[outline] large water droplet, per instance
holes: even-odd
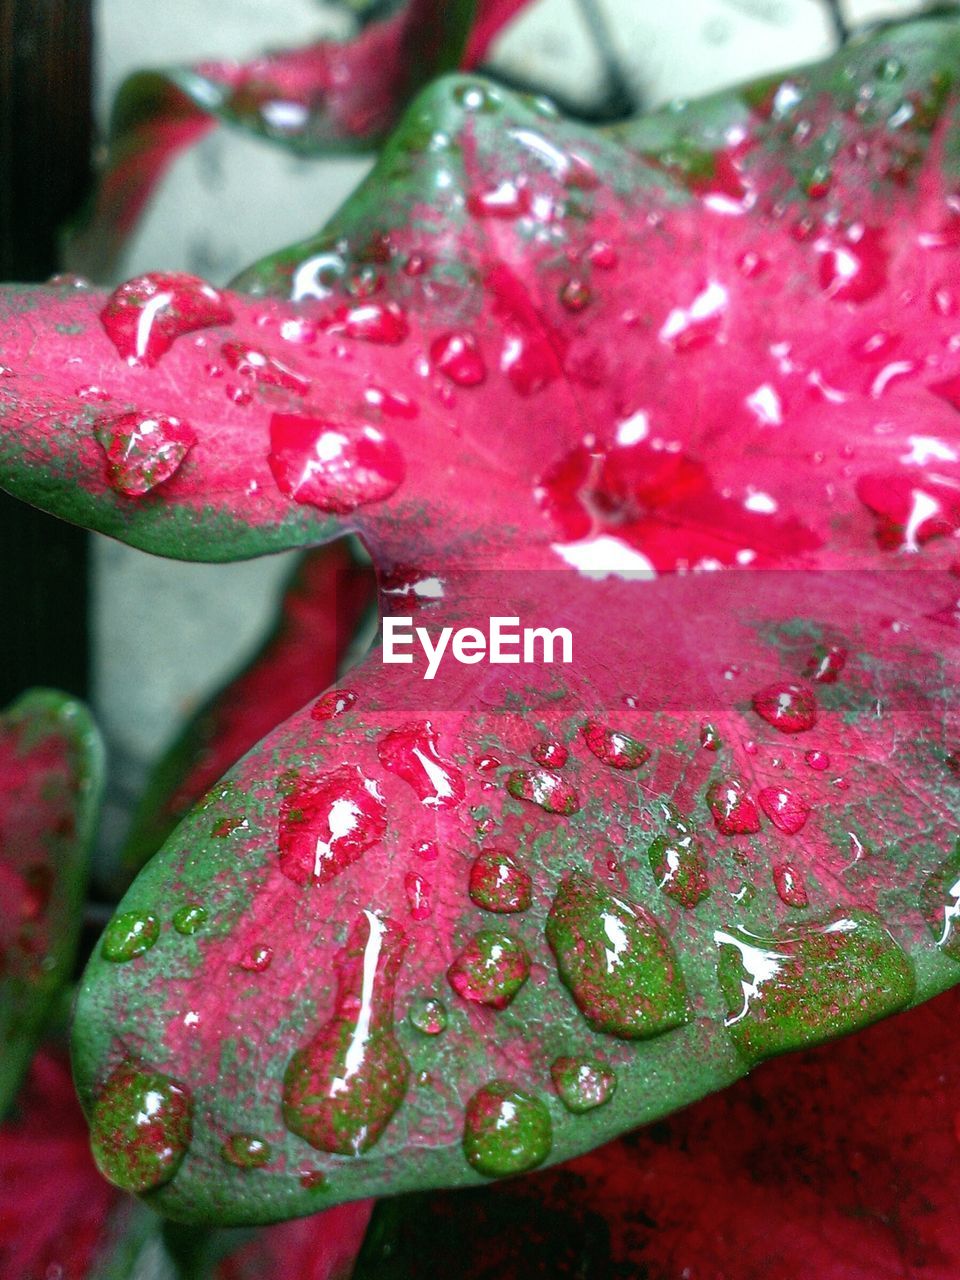
[[[338,992],[334,1016],[305,1046],[295,1052],[284,1075],[283,1114],[287,1127],[317,1149],[341,1155],[359,1155],[374,1146],[405,1097],[409,1078],[409,1065],[393,1032],[393,1009],[396,978],[406,944],[405,934],[392,922],[365,910],[356,920],[343,950],[336,957]]]
[[[470,872],[469,893],[472,900],[479,906],[489,911],[499,913],[513,913],[527,910],[530,906],[532,893],[532,881],[527,871],[519,865],[509,852],[490,848],[480,853],[474,862]]]
[[[757,833],[760,829],[760,820],[756,805],[740,780],[736,778],[727,778],[715,781],[707,788],[706,799],[719,833],[728,836]]]
[[[798,793],[786,788],[768,787],[760,790],[757,797],[761,808],[774,825],[787,834],[797,834],[805,824],[810,813],[810,806]]]
[[[773,879],[778,895],[785,904],[798,909],[806,908],[808,904],[808,896],[803,878],[799,871],[790,863],[780,863],[773,867]]]
[[[631,770],[640,767],[650,756],[650,750],[645,744],[621,731],[612,729],[595,721],[588,721],[582,727],[582,734],[587,745],[593,754],[604,763],[618,769]]]
[[[168,1182],[179,1168],[192,1139],[192,1099],[188,1090],[164,1074],[143,1068],[134,1063],[124,1063],[113,1072],[95,1102],[91,1117],[91,1146],[97,1166],[107,1180],[128,1191],[142,1193]]]
[[[825,921],[796,926],[775,937],[756,936],[744,930],[718,931],[714,936],[719,949],[718,978],[729,1008],[726,1024],[739,1051],[755,1060],[838,1037],[907,1005],[915,989],[912,964],[879,918],[868,910],[838,910],[831,914]]]
[[[431,343],[430,356],[432,364],[456,385],[464,387],[473,387],[481,384],[486,379],[486,367],[475,336],[467,330],[442,334]]]
[[[576,1114],[582,1114],[605,1104],[611,1099],[616,1089],[617,1079],[613,1069],[594,1059],[588,1058],[559,1057],[550,1065],[551,1076],[558,1095],[566,1108]]]
[[[685,1023],[688,1009],[684,980],[670,942],[656,920],[644,908],[615,896],[579,871],[566,876],[556,894],[546,925],[546,937],[555,955],[561,979],[570,990],[577,1005],[593,1029],[629,1039],[648,1038]]]
[[[378,755],[382,764],[409,784],[425,806],[439,810],[454,808],[463,800],[464,784],[462,774],[456,766],[443,760],[439,755],[436,732],[429,720],[409,724],[388,733],[378,744]]]
[[[649,849],[649,862],[659,888],[686,908],[692,908],[709,894],[707,865],[700,842],[692,825],[676,811],[669,811],[667,832],[654,838]]]
[[[118,963],[128,961],[144,953],[154,946],[160,935],[160,924],[155,916],[134,911],[116,914],[105,929],[101,946],[101,952],[105,959]]]
[[[328,773],[301,778],[291,793],[284,798],[280,808],[278,838],[281,872],[297,884],[326,883],[354,862],[373,844],[383,837],[387,824],[387,811],[376,783],[365,777],[357,767],[344,765]]]
[[[479,931],[454,960],[447,971],[447,978],[454,990],[465,1000],[497,1009],[503,1009],[512,1001],[529,976],[530,960],[525,945],[519,940],[499,931]]]
[[[960,842],[956,849],[946,861],[925,880],[921,890],[919,903],[921,912],[940,949],[953,959],[960,961]]]
[[[487,1177],[503,1177],[523,1173],[536,1167],[546,1159],[552,1147],[552,1126],[549,1111],[543,1101],[516,1088],[507,1081],[495,1080],[480,1088],[471,1098],[466,1107],[463,1142],[465,1156],[472,1167]]]
[[[550,768],[562,768],[567,762],[569,753],[567,748],[562,742],[554,740],[546,740],[535,744],[530,753],[533,760],[540,764]]]
[[[878,294],[887,284],[887,255],[882,231],[856,223],[849,227],[843,236],[837,239],[817,241],[816,247],[820,254],[819,267],[820,285],[831,299],[843,302],[863,303]]]
[[[271,416],[269,465],[280,492],[299,502],[340,514],[349,512],[364,504],[383,500],[391,495],[405,478],[405,464],[399,446],[375,426],[338,423],[326,418],[284,413]]]
[[[98,417],[93,424],[94,434],[107,459],[107,477],[111,487],[128,496],[142,496],[173,476],[198,438],[191,427],[177,418],[162,414],[132,411],[127,413]]]
[[[818,711],[815,694],[809,687],[797,682],[776,682],[752,694],[752,703],[754,710],[760,717],[783,733],[797,733],[811,729],[816,724]]]
[[[558,774],[546,769],[532,770],[515,770],[508,775],[506,781],[507,791],[516,798],[525,800],[537,805],[549,813],[570,815],[580,810],[580,798],[574,787]]]
[[[150,273],[124,282],[110,295],[100,315],[101,323],[122,358],[132,365],[153,366],[170,348],[177,338],[187,333],[215,325],[226,324],[234,320],[233,312],[223,294],[201,279],[183,273]]]

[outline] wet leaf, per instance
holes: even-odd
[[[85,707],[64,694],[36,689],[20,697],[0,718],[0,1044],[0,1114],[7,1112],[56,997],[70,980],[80,928],[90,848],[99,801],[103,763],[101,742]]]

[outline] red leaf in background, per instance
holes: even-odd
[[[767,1064],[751,1078],[674,1116],[558,1168],[487,1190],[405,1198],[379,1205],[353,1280],[415,1280],[449,1272],[465,1280],[599,1280],[642,1276],[649,1280],[954,1280],[960,1272],[960,1126],[957,1109],[960,1074],[957,1041],[960,995],[955,991],[840,1043]]]

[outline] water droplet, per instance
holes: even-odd
[[[528,190],[520,181],[502,180],[496,186],[470,193],[467,199],[467,208],[474,217],[483,218],[517,218],[529,212],[531,207],[530,195]]]
[[[776,890],[780,898],[787,905],[799,909],[808,907],[808,897],[802,874],[790,863],[780,863],[773,867],[773,879]]]
[[[387,390],[376,386],[370,386],[363,392],[366,403],[387,416],[407,420],[415,419],[419,414],[419,406],[407,396],[399,392]]]
[[[364,302],[358,305],[338,307],[325,326],[328,332],[376,344],[399,345],[409,335],[409,327],[405,314],[397,304],[391,301],[386,303],[374,302]]]
[[[688,909],[693,907],[709,894],[707,863],[700,843],[690,822],[672,808],[667,811],[668,827],[666,833],[654,838],[649,848],[649,862],[659,889]]]
[[[128,961],[143,954],[155,945],[160,935],[160,924],[155,916],[134,911],[129,911],[116,914],[108,925],[104,933],[101,948],[101,952],[105,959],[118,963]]]
[[[387,810],[376,783],[365,777],[356,766],[343,765],[328,773],[302,778],[291,793],[284,797],[280,807],[278,840],[281,872],[300,885],[326,883],[352,864],[372,845],[383,838],[387,825]]]
[[[130,280],[120,285],[110,296],[100,314],[101,323],[122,358],[132,365],[153,366],[170,348],[178,337],[200,329],[231,322],[235,316],[223,294],[201,279],[182,273],[151,273]]]
[[[630,1039],[647,1038],[684,1024],[688,1011],[684,981],[671,945],[656,919],[642,907],[612,895],[582,873],[574,871],[563,880],[550,910],[545,932],[561,977],[592,1029]]]
[[[711,723],[707,722],[703,722],[700,727],[700,745],[703,749],[715,752],[719,749],[721,742],[719,734],[715,726]]]
[[[95,384],[88,384],[77,388],[75,394],[81,399],[87,402],[94,403],[100,403],[109,402],[112,398],[111,394],[102,387]]]
[[[427,861],[435,861],[440,853],[436,842],[432,841],[420,841],[415,844],[414,851],[419,857]]]
[[[525,946],[520,940],[498,931],[479,931],[452,962],[447,971],[447,978],[452,988],[465,1000],[500,1010],[508,1006],[529,977],[530,959]]]
[[[796,733],[809,730],[816,724],[818,711],[815,694],[809,687],[795,682],[776,682],[754,693],[752,697],[752,705],[757,715],[783,733]]]
[[[582,735],[591,752],[604,763],[618,769],[627,770],[637,769],[650,758],[650,750],[645,744],[621,731],[614,730],[595,721],[588,721],[582,727]]]
[[[238,1133],[230,1136],[221,1148],[221,1156],[223,1160],[241,1169],[259,1168],[268,1163],[273,1155],[270,1143],[252,1134]]]
[[[811,811],[810,806],[799,794],[786,788],[768,787],[760,790],[757,798],[762,810],[774,825],[787,834],[795,834],[803,828]]]
[[[580,799],[574,787],[558,774],[545,769],[532,770],[514,770],[507,776],[506,785],[508,792],[515,797],[537,805],[547,812],[568,816],[580,810]]]
[[[807,765],[816,771],[821,772],[827,770],[830,766],[830,758],[828,753],[818,750],[807,750],[804,755],[804,759]]]
[[[542,765],[553,768],[562,768],[568,760],[568,751],[565,745],[559,741],[547,740],[535,745],[531,750],[531,756],[533,760]]]
[[[592,292],[588,284],[580,278],[574,277],[567,280],[561,287],[558,295],[561,305],[568,311],[572,313],[578,313],[584,310],[591,302],[593,298]]]
[[[321,722],[334,719],[344,714],[356,704],[358,695],[351,690],[337,689],[332,689],[321,696],[316,702],[311,710],[311,718],[315,721]]]
[[[94,1105],[91,1117],[91,1146],[98,1169],[113,1184],[125,1190],[139,1194],[169,1182],[180,1166],[192,1139],[192,1099],[188,1090],[165,1075],[145,1069],[128,1062],[117,1068],[109,1078]]]
[[[588,1058],[559,1057],[550,1065],[551,1076],[558,1095],[566,1108],[577,1115],[588,1112],[609,1102],[615,1092],[617,1079],[614,1071],[597,1060]]]
[[[528,396],[540,391],[560,375],[561,369],[557,355],[546,336],[533,332],[527,332],[507,325],[500,360],[500,368],[519,395]]]
[[[247,820],[241,815],[225,815],[215,821],[211,829],[211,837],[223,839],[229,836],[235,831],[248,829]]]
[[[960,961],[960,883],[960,842],[954,853],[926,879],[921,889],[919,903],[921,912],[940,949],[954,960]]]
[[[862,303],[877,295],[887,284],[887,254],[882,230],[855,223],[839,239],[818,241],[816,247],[820,253],[819,268],[819,279],[821,287],[831,299],[843,302]]]
[[[432,364],[452,382],[460,387],[472,387],[482,384],[486,377],[486,367],[475,336],[467,330],[442,334],[431,343],[430,356]]]
[[[432,913],[430,882],[421,873],[409,872],[404,877],[404,886],[411,917],[418,922],[428,919]]]
[[[176,931],[187,936],[194,934],[203,926],[207,918],[207,913],[204,907],[195,903],[190,903],[182,906],[176,910],[172,918],[172,922]]]
[[[590,245],[586,252],[587,261],[593,266],[601,270],[611,270],[617,266],[619,261],[619,256],[614,246],[606,241],[597,241]]]
[[[526,1172],[540,1165],[548,1156],[552,1146],[552,1126],[549,1111],[543,1101],[516,1088],[507,1081],[495,1080],[480,1088],[471,1098],[466,1107],[463,1143],[466,1159],[473,1168],[487,1177],[504,1177]]]
[[[97,417],[93,425],[94,434],[107,460],[107,477],[111,487],[128,496],[137,497],[144,495],[174,475],[197,440],[195,432],[179,419],[164,414],[133,411],[123,414]]]
[[[334,1015],[305,1046],[295,1052],[284,1075],[283,1114],[287,1128],[317,1149],[341,1155],[360,1155],[375,1145],[406,1095],[410,1068],[393,1031],[393,1008],[396,979],[406,944],[405,933],[391,921],[364,910],[355,922],[345,946],[334,961],[339,985]]]
[[[706,799],[719,833],[728,836],[757,833],[760,829],[760,818],[752,797],[745,791],[743,783],[734,777],[715,781],[707,788]]]
[[[382,764],[409,784],[425,806],[436,809],[454,808],[462,801],[464,794],[464,781],[458,768],[442,759],[439,754],[436,734],[430,721],[422,721],[408,724],[389,733],[378,743],[378,755]]]
[[[528,910],[532,896],[532,883],[530,875],[518,864],[510,853],[500,850],[490,849],[480,853],[472,865],[469,883],[469,893],[473,902],[488,911],[499,913],[512,913]]]
[[[842,647],[833,645],[827,646],[817,646],[804,671],[804,675],[809,679],[818,683],[829,684],[835,683],[845,666],[847,658],[847,650]]]
[[[340,514],[350,512],[362,505],[387,499],[398,487],[405,477],[405,464],[398,446],[375,426],[338,423],[326,418],[293,414],[275,414],[271,416],[269,465],[280,492],[297,502]]]
[[[239,966],[246,971],[259,973],[266,971],[271,965],[273,957],[273,948],[263,944],[254,944],[243,953],[238,961]]]
[[[430,996],[416,1001],[411,1007],[408,1014],[408,1018],[412,1026],[423,1034],[431,1036],[441,1034],[447,1027],[447,1010],[441,1001]]]
[[[821,922],[793,926],[777,937],[762,937],[740,929],[733,932],[716,931],[714,937],[719,949],[718,978],[729,1008],[725,1024],[739,1050],[752,1061],[832,1039],[870,1023],[908,1004],[915,990],[912,964],[879,918],[868,910],[840,910]]]
[[[303,396],[310,390],[311,380],[286,364],[260,350],[238,342],[227,342],[221,345],[221,353],[231,368],[255,384],[284,390]]]

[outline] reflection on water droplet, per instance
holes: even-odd
[[[177,418],[162,414],[133,411],[124,414],[97,417],[93,425],[94,435],[107,460],[107,478],[112,488],[127,496],[140,497],[173,477],[198,439],[192,428]]]
[[[760,937],[741,929],[714,933],[719,950],[718,978],[729,1008],[726,1025],[738,1049],[752,1061],[821,1042],[857,1029],[906,1005],[914,993],[914,973],[909,960],[877,915],[861,909],[835,911],[825,921],[795,926],[776,937]]]
[[[524,944],[506,933],[495,931],[479,931],[457,956],[447,970],[447,978],[453,989],[465,1000],[500,1010],[510,1004],[528,978],[530,970],[530,959]]]
[[[297,502],[340,514],[349,512],[364,504],[381,501],[390,496],[404,480],[406,467],[398,445],[375,426],[337,423],[328,418],[283,413],[271,416],[269,465],[280,492]]]
[[[282,873],[297,884],[325,884],[354,862],[372,845],[383,837],[387,826],[387,811],[376,783],[366,778],[356,766],[345,765],[327,773],[303,777],[281,803],[278,829],[279,865]]]
[[[171,347],[177,338],[187,333],[232,321],[233,313],[224,295],[200,278],[180,273],[151,273],[130,280],[120,285],[109,297],[100,315],[102,325],[121,357],[131,365],[153,366]]]
[[[532,895],[532,883],[530,875],[521,867],[509,852],[491,849],[480,853],[472,865],[469,883],[469,893],[473,902],[488,911],[499,913],[512,913],[528,910]]]
[[[545,769],[532,770],[514,770],[507,776],[506,785],[508,792],[515,797],[537,805],[546,812],[568,816],[580,810],[580,799],[574,787],[558,774]]]
[[[139,1194],[169,1182],[181,1164],[192,1139],[192,1099],[188,1090],[167,1076],[129,1062],[118,1067],[109,1078],[95,1102],[91,1116],[91,1146],[98,1169],[113,1184],[125,1190]]]
[[[552,1125],[549,1111],[543,1101],[516,1088],[507,1081],[494,1080],[477,1090],[468,1102],[465,1117],[463,1143],[466,1159],[475,1170],[488,1177],[504,1177],[526,1172],[536,1167],[546,1159],[552,1147]]]
[[[553,1082],[558,1095],[566,1108],[577,1115],[587,1112],[608,1103],[616,1090],[617,1080],[614,1070],[595,1059],[587,1058],[561,1057],[554,1060],[550,1069]]]
[[[689,1015],[684,980],[671,945],[656,919],[642,907],[612,895],[581,872],[573,872],[560,884],[548,917],[545,935],[557,961],[560,976],[592,1029],[628,1039],[649,1038],[684,1023]]]
[[[379,742],[377,750],[381,763],[408,783],[424,805],[437,810],[455,808],[464,798],[464,783],[459,768],[440,758],[436,733],[429,720],[411,723],[390,732]]]
[[[393,1009],[396,979],[406,944],[405,933],[392,922],[365,910],[356,920],[343,950],[336,957],[338,992],[333,1018],[303,1047],[294,1053],[284,1075],[283,1114],[286,1126],[316,1149],[342,1155],[360,1155],[375,1145],[405,1097],[409,1078],[409,1065],[394,1034]]]
[[[155,916],[134,911],[116,914],[105,929],[101,946],[101,952],[105,959],[118,963],[128,961],[143,954],[155,945],[159,937],[160,927],[159,922]]]

